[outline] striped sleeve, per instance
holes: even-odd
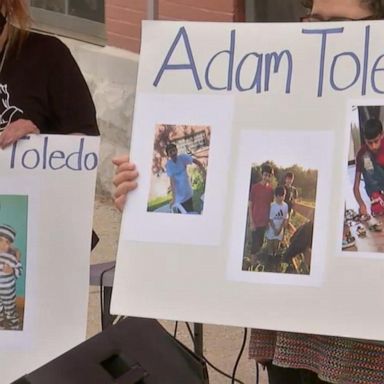
[[[17,278],[18,278],[22,275],[23,271],[23,268],[21,263],[19,262],[17,262],[14,268],[14,273],[16,277]]]
[[[23,270],[22,265],[19,261],[18,261],[16,256],[10,253],[0,253],[0,272],[1,274],[4,270],[4,266],[7,265],[13,269],[13,273],[17,279],[21,275]]]

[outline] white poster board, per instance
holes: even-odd
[[[347,209],[357,210],[352,188],[356,158],[351,142],[356,146],[364,144],[351,136],[351,128],[357,121],[358,137],[366,107],[379,111],[384,102],[384,60],[382,38],[384,26],[381,22],[286,24],[253,24],[162,22],[144,22],[143,29],[131,154],[140,173],[138,189],[130,194],[123,216],[111,312],[127,315],[263,328],[384,340],[382,321],[384,310],[383,294],[384,250],[379,244],[384,232],[372,233],[365,222],[366,237],[357,238],[358,222],[344,219]],[[267,163],[273,167],[272,185],[275,195],[279,183],[284,183],[288,173],[293,171],[298,194],[294,214],[289,214],[288,240],[284,237],[274,249],[273,235],[265,233],[262,250],[253,251],[248,204],[256,199],[262,167]],[[176,144],[178,157],[182,153],[194,197],[200,185],[199,210],[194,200],[192,214],[173,214],[175,193],[171,181],[173,175],[169,143]],[[303,252],[288,256],[297,229],[309,230]],[[341,248],[348,228],[357,241]],[[194,175],[200,168],[191,159],[204,162],[205,172],[200,172],[200,181]],[[288,220],[285,209],[268,218],[276,219]],[[379,229],[381,217],[375,219]],[[368,243],[378,245],[363,248]]]
[[[2,224],[10,225],[16,234],[15,239],[8,252],[18,249],[22,273],[16,280],[16,308],[18,320],[12,324],[8,318],[1,322],[0,333],[0,356],[1,382],[8,383],[34,370],[81,342],[85,339],[88,298],[89,272],[89,262],[94,194],[98,154],[99,138],[93,137],[51,135],[26,137],[0,153],[0,238],[3,233]],[[0,294],[0,301],[5,299]],[[4,254],[0,252],[0,259]]]

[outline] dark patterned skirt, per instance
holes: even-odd
[[[289,368],[301,368],[316,372],[321,380],[337,384],[384,384],[384,343],[374,342],[367,342],[359,340],[346,338],[272,331],[252,329],[249,350],[249,358],[261,362],[271,360],[276,365]]]

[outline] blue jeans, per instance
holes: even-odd
[[[384,191],[384,169],[379,165],[376,162],[373,155],[367,151],[362,158],[362,173],[365,185],[365,189],[369,197],[371,197],[373,192],[377,192]]]

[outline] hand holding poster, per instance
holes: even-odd
[[[353,160],[364,138],[350,140],[352,112],[358,107],[372,119],[371,107],[382,105],[383,61],[381,38],[383,26],[377,22],[294,24],[228,24],[149,22],[144,24],[137,93],[131,157],[140,171],[139,189],[131,194],[123,218],[112,307],[114,313],[153,317],[375,339],[384,339],[384,333],[380,319],[384,313],[384,306],[380,298],[383,262],[380,245],[373,237],[379,237],[380,217],[376,217],[376,225],[367,224],[367,241],[377,246],[367,254],[361,240],[351,259],[351,247],[342,249],[346,237],[344,211],[352,209],[359,213],[350,195],[359,196],[347,180],[346,163]],[[205,180],[204,209],[199,215],[165,215],[147,211],[147,204],[151,189],[155,127],[159,124],[177,132],[178,127],[210,127],[209,158]],[[162,181],[162,201],[172,201],[173,189],[164,164],[172,159],[163,155],[156,172]],[[187,133],[176,137],[167,137],[161,150],[173,142],[180,153],[195,140]],[[365,198],[368,213],[372,216],[374,199]],[[350,229],[352,238],[357,236],[357,222]],[[271,172],[262,172],[266,164],[271,168]],[[351,152],[351,142],[355,143],[356,152]],[[292,174],[287,185],[286,174]]]
[[[0,340],[1,382],[10,382],[33,370],[84,340],[88,299],[89,261],[95,180],[98,160],[98,138],[79,136],[29,136],[0,152]]]

